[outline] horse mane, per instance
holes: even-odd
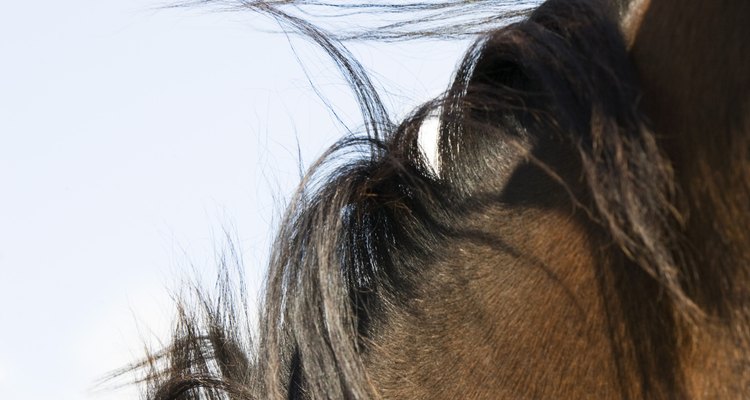
[[[467,20],[476,10],[508,5],[502,1],[455,1],[400,4],[355,2],[345,6],[320,0],[223,2],[272,16],[286,28],[308,37],[329,55],[355,92],[364,120],[365,134],[348,136],[333,145],[307,172],[286,212],[272,250],[258,337],[248,325],[242,287],[223,279],[215,297],[199,294],[197,306],[181,302],[173,342],[136,367],[146,370],[147,396],[152,399],[378,398],[362,359],[381,316],[405,303],[414,285],[426,276],[431,263],[444,256],[443,245],[459,229],[466,214],[498,200],[495,159],[510,154],[521,156],[566,190],[572,203],[606,233],[610,241],[666,294],[661,304],[690,319],[700,312],[683,287],[680,255],[674,251],[680,215],[675,211],[673,173],[639,108],[639,88],[617,20],[617,12],[594,0],[548,1],[535,10],[507,10],[491,19]],[[450,38],[481,36],[465,55],[446,94],[423,105],[398,124],[393,123],[365,70],[345,47],[345,40],[400,40],[441,37]],[[294,13],[307,8],[359,13],[423,12],[432,19],[410,19],[372,28],[329,33]],[[434,173],[418,144],[419,130],[425,120],[439,114],[440,174]],[[573,153],[580,174],[564,174],[529,147],[546,142],[545,150]],[[649,373],[659,363],[644,362],[644,374]],[[224,277],[232,267],[224,266]],[[506,147],[498,148],[499,137]]]

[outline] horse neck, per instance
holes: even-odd
[[[687,367],[686,375],[696,393],[716,393],[734,384],[747,386],[750,380],[747,363],[750,358],[750,338],[748,332],[750,318],[748,314],[750,250],[750,84],[750,25],[747,20],[750,15],[750,2],[729,0],[634,0],[624,23],[624,31],[630,42],[632,58],[643,85],[643,110],[651,121],[664,152],[672,162],[677,189],[676,204],[686,220],[680,231],[687,290],[709,314],[712,322],[688,334],[692,339],[682,355]]]

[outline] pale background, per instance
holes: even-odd
[[[137,396],[133,387],[118,390],[94,385],[100,377],[142,356],[142,343],[166,338],[173,311],[169,294],[194,269],[210,277],[215,269],[215,250],[223,248],[223,230],[232,232],[242,253],[251,292],[258,292],[275,222],[298,179],[297,143],[306,166],[344,131],[312,90],[284,35],[268,33],[277,26],[262,18],[245,13],[219,14],[206,10],[155,10],[161,3],[146,1],[4,1],[0,6],[0,398],[6,399],[129,399]],[[444,89],[465,43],[426,42],[393,46],[362,44],[354,49],[385,90],[388,103],[398,116]],[[293,41],[315,82],[353,129],[361,123],[351,96],[324,56],[302,41]]]

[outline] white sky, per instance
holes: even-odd
[[[97,378],[142,356],[140,344],[154,333],[162,338],[173,313],[168,294],[191,269],[214,272],[213,251],[222,244],[222,230],[227,226],[236,233],[251,287],[259,286],[275,219],[298,178],[296,148],[298,139],[307,165],[342,133],[308,84],[283,35],[263,33],[276,27],[260,17],[241,14],[213,14],[205,10],[151,10],[160,3],[144,1],[6,1],[0,7],[0,392],[5,399],[134,399],[136,389],[92,390]],[[356,52],[388,91],[391,106],[401,114],[443,90],[464,45],[431,42],[399,46],[361,45]],[[344,85],[321,55],[299,41],[297,45],[313,78],[347,120],[358,126],[357,109]]]

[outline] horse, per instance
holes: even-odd
[[[750,393],[750,155],[750,2],[727,0],[549,0],[510,24],[481,31],[444,94],[422,106],[399,123],[392,123],[366,73],[343,44],[346,35],[336,36],[284,10],[289,6],[348,7],[319,1],[243,1],[240,6],[267,14],[315,41],[334,59],[355,91],[365,119],[366,135],[345,137],[325,153],[304,178],[281,223],[272,253],[257,337],[243,324],[244,302],[225,285],[217,299],[204,298],[196,311],[183,304],[173,343],[138,365],[147,369],[147,397],[153,399],[365,399],[604,398],[633,399],[740,398]],[[492,2],[354,3],[349,9],[480,7]],[[358,36],[391,39],[400,33],[395,30]],[[416,29],[411,34],[429,37],[433,32]],[[431,140],[437,152],[424,151]]]

